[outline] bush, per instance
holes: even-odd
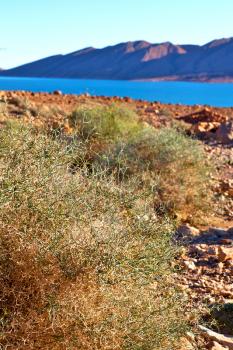
[[[162,350],[175,349],[177,340],[186,331],[187,325],[184,318],[184,300],[179,292],[171,283],[171,264],[177,249],[171,244],[171,224],[166,220],[157,220],[153,208],[153,198],[139,189],[137,183],[116,184],[113,178],[86,174],[85,168],[79,170],[73,175],[69,169],[74,155],[71,146],[62,145],[57,141],[32,129],[13,124],[0,131],[0,280],[1,285],[0,298],[0,342],[2,347],[12,349],[120,349],[153,349]]]
[[[209,203],[211,195],[210,190],[210,167],[207,162],[204,150],[198,141],[194,140],[173,128],[163,128],[159,130],[144,127],[142,131],[127,141],[115,144],[107,153],[100,155],[98,162],[103,166],[112,169],[112,172],[116,173],[118,178],[126,180],[135,176],[140,176],[143,186],[154,188],[155,198],[155,209],[159,212],[166,213],[184,220],[195,220],[209,209]]]
[[[82,163],[91,165],[98,156],[99,154],[107,151],[111,145],[123,140],[131,139],[135,135],[140,132],[142,125],[139,121],[137,115],[131,110],[115,105],[108,106],[101,106],[93,108],[83,107],[76,110],[68,117],[69,128],[73,131],[73,136],[79,143],[78,148],[83,147],[82,157],[78,156],[74,161],[73,167],[75,168],[84,165]],[[77,151],[78,155],[80,153],[78,149]]]
[[[109,106],[100,107],[92,108],[80,108],[73,112],[69,118],[69,123],[70,127],[74,129],[75,133],[83,140],[92,142],[97,141],[104,143],[113,143],[122,139],[127,139],[138,133],[140,131],[141,125],[139,122],[138,117],[134,112],[128,109],[114,105]]]

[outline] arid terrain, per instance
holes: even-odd
[[[61,78],[126,80],[183,81],[216,82],[233,82],[232,62],[233,50],[233,38],[223,38],[214,40],[203,45],[197,45],[185,43],[185,45],[177,45],[171,42],[155,43],[151,43],[143,40],[125,42],[99,49],[93,47],[89,47],[64,55],[56,55],[45,58],[10,69],[5,70],[0,73],[4,76],[27,77]]]
[[[181,342],[181,350],[204,349],[216,350],[233,349],[233,205],[233,108],[216,108],[198,105],[192,106],[153,103],[129,98],[109,97],[98,97],[86,95],[66,95],[58,91],[51,93],[9,92],[1,91],[0,96],[0,125],[2,129],[9,120],[19,120],[39,128],[51,128],[61,130],[68,138],[72,133],[72,127],[68,121],[68,116],[76,109],[82,107],[95,108],[99,106],[117,105],[125,107],[137,113],[142,121],[158,128],[165,126],[180,129],[187,135],[196,139],[204,146],[206,157],[212,163],[214,170],[211,175],[212,190],[214,195],[212,202],[212,211],[206,214],[205,218],[201,220],[196,219],[195,212],[186,220],[181,221],[175,236],[178,244],[182,246],[181,252],[177,258],[178,265],[182,271],[173,274],[174,284],[180,286],[186,296],[189,310],[200,309],[201,317],[193,332],[189,331],[187,335]],[[214,305],[218,305],[219,310],[215,312],[218,316],[213,316],[209,310]],[[210,326],[210,319],[215,319],[215,324]]]

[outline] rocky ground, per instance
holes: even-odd
[[[193,106],[162,104],[158,102],[151,103],[140,100],[136,101],[129,98],[109,97],[95,97],[87,95],[64,95],[58,91],[51,93],[33,93],[20,91],[22,92],[0,92],[0,127],[9,119],[16,118],[31,122],[39,126],[48,125],[52,127],[61,127],[65,132],[70,133],[70,128],[67,121],[67,116],[76,108],[82,106],[92,106],[116,103],[122,104],[137,111],[141,119],[157,127],[164,125],[175,125],[183,129],[189,134],[201,140],[204,144],[207,156],[215,165],[216,171],[212,178],[214,194],[214,214],[207,218],[205,223],[192,227],[186,222],[178,229],[177,238],[184,248],[180,261],[183,271],[183,275],[178,274],[174,276],[177,282],[193,302],[191,307],[202,308],[203,316],[202,324],[207,323],[207,327],[197,327],[199,335],[189,334],[182,344],[182,350],[195,349],[210,349],[214,350],[233,349],[233,146],[233,108],[217,108],[197,105]],[[208,327],[210,317],[206,309],[217,304],[221,310],[216,318],[221,319],[221,323]],[[215,331],[210,331],[209,327]]]

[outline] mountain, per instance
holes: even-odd
[[[173,80],[196,81],[233,81],[233,38],[221,39],[212,41],[202,46],[196,45],[175,45],[169,42],[154,44],[144,41],[138,41],[122,43],[100,49],[90,47],[64,55],[57,55],[49,57],[8,70],[1,71],[0,75],[5,76],[32,77],[47,77],[96,79],[147,80]]]

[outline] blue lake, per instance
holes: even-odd
[[[23,90],[37,92],[51,92],[55,90],[61,90],[63,93],[76,94],[88,93],[92,95],[97,95],[129,97],[151,101],[158,101],[166,103],[197,104],[205,104],[222,107],[233,106],[233,83],[203,83],[181,82],[142,82],[122,81],[100,80],[63,79],[31,78],[12,78],[0,77],[0,90]]]

